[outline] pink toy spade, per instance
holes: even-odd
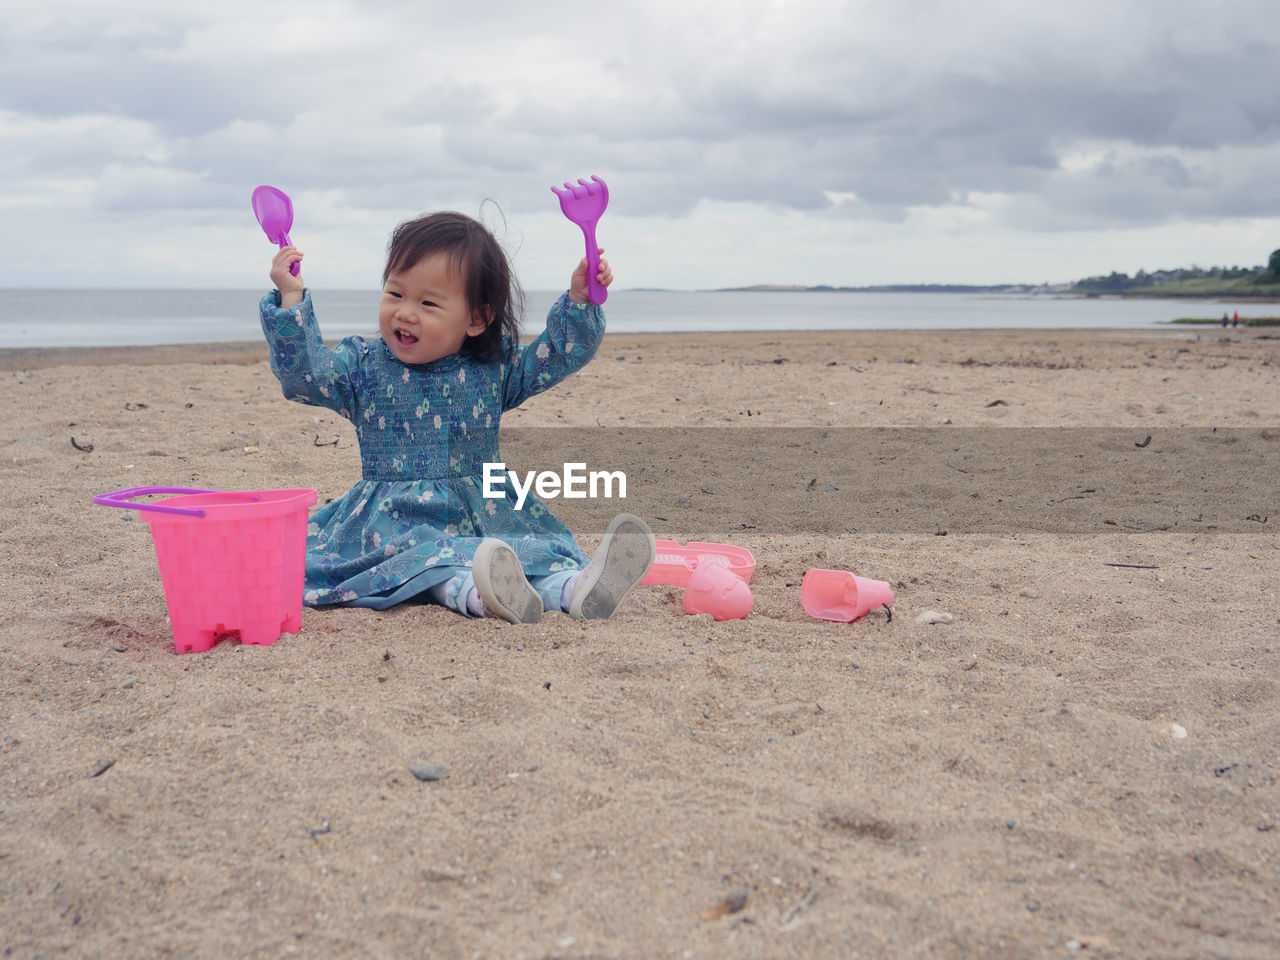
[[[857,576],[850,572],[824,569],[810,569],[803,578],[801,590],[802,604],[807,614],[820,619],[845,622],[854,622],[874,607],[893,604],[894,595],[888,582]]]
[[[591,302],[598,305],[607,300],[607,289],[598,282],[599,258],[598,246],[595,234],[596,225],[608,205],[609,194],[605,180],[592,174],[590,182],[579,177],[576,186],[565,181],[563,189],[552,185],[552,190],[559,198],[563,214],[582,229],[585,239],[588,264],[588,295]]]
[[[287,194],[273,186],[263,185],[257,187],[253,192],[251,202],[256,217],[269,240],[282,248],[292,245],[289,234],[293,221],[293,209],[291,201]],[[290,274],[296,277],[299,273],[300,263],[296,261],[290,265]]]

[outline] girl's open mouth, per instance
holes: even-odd
[[[395,335],[397,343],[403,347],[411,347],[419,341],[417,337],[403,330],[396,330]]]

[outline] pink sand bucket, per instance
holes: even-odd
[[[242,644],[272,645],[283,632],[296,633],[300,630],[308,507],[316,502],[316,491],[303,489],[223,492],[149,486],[132,488],[93,497],[94,504],[140,510],[139,516],[150,524],[177,653],[210,650],[218,635],[239,631]],[[155,503],[128,503],[130,498],[159,493],[185,494]]]
[[[895,596],[888,582],[857,576],[851,572],[815,568],[808,571],[803,578],[801,590],[802,604],[807,614],[820,619],[844,622],[856,621],[874,607],[892,605]]]

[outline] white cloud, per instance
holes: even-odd
[[[1124,265],[1102,261],[1127,242],[1187,250],[1166,262],[1247,260],[1240,245],[1280,217],[1280,191],[1274,186],[1280,118],[1271,77],[1280,47],[1280,24],[1261,2],[1087,2],[1055,7],[1009,2],[778,0],[666,0],[589,9],[571,3],[247,2],[193,8],[145,0],[56,0],[43,6],[0,4],[0,203],[9,221],[0,245],[0,283],[61,282],[54,252],[69,227],[103,244],[84,283],[162,283],[178,268],[168,260],[149,271],[153,250],[199,242],[189,231],[199,223],[207,242],[258,244],[247,196],[257,183],[273,182],[294,194],[300,233],[314,241],[309,257],[340,250],[346,283],[378,272],[385,235],[397,220],[435,206],[474,212],[491,197],[526,234],[520,257],[531,287],[560,283],[569,232],[558,229],[550,183],[595,172],[611,180],[612,206],[601,232],[613,235],[620,283],[705,287],[761,281],[809,283],[1059,279]],[[216,271],[247,261],[238,251],[182,260],[183,282],[216,287],[243,282]],[[1236,234],[1217,225],[1251,223]]]

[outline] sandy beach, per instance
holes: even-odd
[[[234,490],[315,487],[321,502],[345,492],[361,475],[353,429],[336,414],[283,400],[261,344],[0,352],[0,522],[5,574],[0,580],[0,915],[5,957],[381,957],[506,958],[1045,957],[1276,958],[1280,949],[1280,338],[1263,330],[610,335],[586,370],[504,418],[511,464],[547,470],[570,458],[628,473],[627,501],[549,501],[589,551],[616,509],[646,516],[659,538],[737,543],[756,556],[751,616],[721,623],[683,613],[681,588],[643,587],[607,622],[581,622],[553,613],[531,627],[464,619],[439,607],[303,610],[302,630],[265,647],[224,640],[207,653],[175,655],[148,526],[134,513],[90,505],[93,494],[147,484]],[[817,566],[889,581],[897,602],[850,624],[812,619],[801,608],[800,579]],[[422,782],[410,768],[439,763],[443,778]]]

